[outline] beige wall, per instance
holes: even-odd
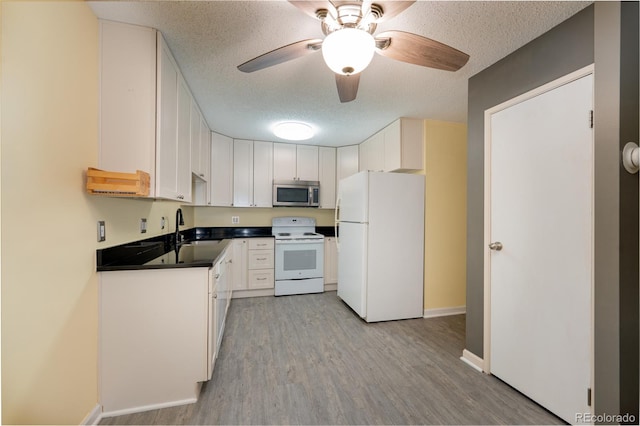
[[[425,120],[425,173],[426,177],[425,216],[425,281],[424,304],[425,310],[435,309],[464,307],[466,302],[466,172],[467,157],[466,124],[459,123]]]
[[[208,227],[255,226],[271,226],[271,221],[273,217],[284,216],[304,216],[316,218],[316,226],[334,226],[334,210],[330,210],[310,208],[235,208],[213,207],[195,207],[194,219],[198,226]],[[231,216],[239,216],[240,222],[238,225],[232,225],[231,220]]]
[[[1,172],[2,300],[2,424],[80,424],[98,403],[97,386],[98,301],[94,250],[174,231],[177,203],[95,197],[84,192],[84,174],[87,167],[97,167],[98,103],[98,22],[91,10],[83,2],[2,2],[2,121],[0,136],[2,143]],[[107,240],[101,244],[96,241],[96,220],[106,220]],[[185,229],[194,226],[193,208],[185,206]],[[148,232],[140,235],[138,222],[141,217],[148,218]],[[167,217],[167,228],[160,229],[161,216]]]

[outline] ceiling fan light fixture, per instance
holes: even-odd
[[[370,63],[373,57],[375,50],[375,39],[371,34],[363,30],[355,28],[343,28],[327,35],[322,44],[322,51],[325,62],[329,68],[337,74],[346,75],[356,74],[364,70]]]
[[[310,139],[314,134],[313,128],[309,125],[305,123],[299,122],[287,121],[289,122],[281,122],[277,124],[273,127],[273,133],[279,138],[286,140],[298,141]]]

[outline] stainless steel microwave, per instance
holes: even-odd
[[[273,206],[302,207],[319,207],[319,181],[296,181],[274,181],[273,186]]]

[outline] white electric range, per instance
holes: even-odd
[[[277,217],[272,219],[272,234],[275,238],[275,296],[314,293],[324,292],[324,280],[323,276],[324,264],[324,236],[315,232],[316,222],[314,218],[304,217]]]

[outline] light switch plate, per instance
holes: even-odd
[[[238,224],[240,223],[239,216],[232,216],[232,224]]]
[[[141,218],[140,221],[140,232],[142,233],[146,233],[147,231],[147,219],[145,218]]]
[[[105,221],[98,221],[97,232],[97,242],[101,242],[106,240],[106,236]]]

